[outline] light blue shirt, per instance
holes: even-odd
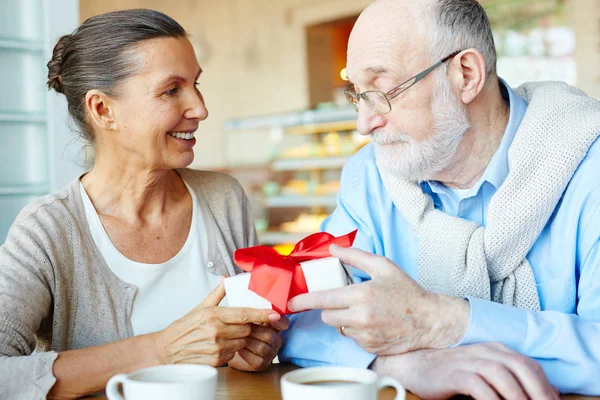
[[[542,311],[534,312],[470,297],[471,312],[469,326],[459,345],[487,342],[501,342],[509,347],[538,361],[551,381],[561,392],[600,395],[600,150],[600,140],[596,140],[577,169],[549,221],[527,256],[536,280]],[[359,228],[354,247],[390,258],[414,279],[418,279],[418,242],[409,225],[393,204],[383,184],[377,169],[372,145],[367,145],[348,161],[343,170],[337,208],[323,224],[322,229],[338,236]],[[508,174],[508,151],[528,105],[506,85],[510,102],[510,118],[500,145],[479,182],[469,190],[453,190],[437,182],[422,183],[422,189],[433,198],[435,207],[449,214],[486,225],[488,204]],[[340,335],[335,329],[322,323],[319,309],[293,316],[291,328],[285,334],[279,359],[303,366],[335,364],[366,368],[376,357],[358,347],[352,340]],[[355,270],[356,281],[370,279],[363,272]]]

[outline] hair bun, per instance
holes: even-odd
[[[59,93],[64,93],[64,88],[62,82],[61,74],[62,70],[62,62],[63,50],[71,35],[63,35],[58,41],[53,50],[53,55],[51,60],[47,63],[48,71],[48,78],[47,85],[49,89],[53,89]]]

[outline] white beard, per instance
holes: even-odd
[[[435,175],[450,166],[466,131],[469,127],[469,123],[465,109],[459,102],[451,88],[445,74],[445,68],[435,72],[436,81],[434,97],[432,103],[432,112],[434,117],[433,134],[422,142],[418,142],[406,134],[398,132],[392,132],[374,131],[372,134],[377,164],[379,168],[387,172],[401,175],[411,181],[424,181],[432,179]]]

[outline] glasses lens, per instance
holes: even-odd
[[[349,91],[344,91],[345,96],[349,104],[352,105],[356,112],[357,110],[358,112],[358,101],[357,96],[356,94]]]
[[[391,111],[391,106],[387,98],[383,92],[376,90],[368,91],[363,93],[363,98],[369,107],[377,113],[380,114],[385,114]]]

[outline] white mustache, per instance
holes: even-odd
[[[389,132],[384,132],[375,130],[372,134],[373,142],[379,145],[388,145],[398,143],[411,143],[413,140],[409,135],[401,133]]]

